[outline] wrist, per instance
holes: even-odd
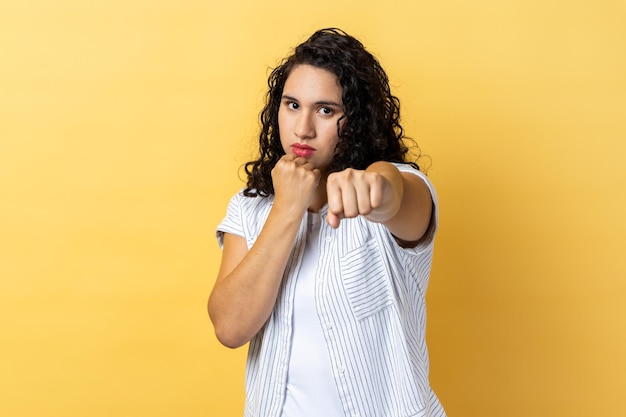
[[[270,212],[270,216],[274,216],[281,220],[281,221],[285,223],[292,222],[299,224],[304,215],[306,208],[299,207],[294,201],[289,199],[285,199],[275,198],[272,204]]]
[[[383,223],[392,218],[396,215],[400,208],[403,200],[404,190],[404,181],[401,173],[394,164],[386,161],[378,161],[367,167],[366,171],[380,175],[383,183],[382,190],[382,201],[379,207],[373,210],[371,214],[367,216],[368,220]]]

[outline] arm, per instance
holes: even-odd
[[[213,323],[218,340],[226,346],[233,348],[241,346],[249,341],[264,324],[273,309],[284,271],[299,225],[299,219],[293,215],[289,220],[281,214],[281,210],[272,208],[262,232],[252,248],[248,251],[247,244],[242,237],[226,233],[224,238],[222,259],[217,279],[208,303],[208,312]]]
[[[402,173],[391,163],[380,161],[372,164],[364,171],[349,169],[329,175],[327,187],[329,211],[328,221],[331,226],[338,227],[340,219],[364,215],[368,220],[384,224],[395,237],[404,242],[415,243],[424,235],[428,228],[432,212],[432,200],[429,189],[422,179],[410,173]]]
[[[261,232],[252,248],[248,249],[244,238],[230,234],[224,234],[223,255],[217,279],[208,302],[208,312],[214,326],[217,338],[226,346],[234,348],[244,345],[259,331],[267,320],[274,306],[285,268],[287,263],[303,216],[319,180],[319,172],[303,159],[285,155],[277,164],[272,173],[275,192],[274,203]]]

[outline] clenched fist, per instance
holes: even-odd
[[[399,210],[401,201],[401,180],[398,173],[399,185],[377,171],[363,170],[357,170],[349,168],[345,170],[330,174],[327,180],[328,213],[327,220],[332,227],[337,228],[342,218],[351,218],[361,215],[365,216],[370,220],[380,222],[392,217]]]
[[[310,205],[320,180],[321,174],[307,159],[290,154],[286,154],[277,162],[271,173],[273,183],[275,199],[275,204],[281,204],[290,205],[299,212],[304,213]]]

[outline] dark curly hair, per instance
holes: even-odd
[[[280,141],[278,115],[285,83],[294,67],[304,64],[324,69],[336,75],[341,86],[344,115],[337,125],[339,139],[333,160],[326,173],[341,171],[347,168],[364,169],[375,161],[404,162],[408,149],[403,141],[404,133],[400,121],[399,99],[391,94],[387,75],[376,58],[366,50],[361,42],[339,29],[330,28],[317,31],[308,40],[296,47],[294,52],[272,71],[269,77],[266,104],[260,115],[261,131],[259,138],[260,154],[259,159],[245,163],[245,170],[248,177],[247,186],[244,191],[245,196],[267,196],[274,193],[271,172],[278,160],[285,154]],[[418,169],[416,163],[408,162]]]

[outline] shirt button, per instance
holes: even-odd
[[[327,330],[332,330],[333,326],[331,323],[327,323],[325,327],[326,327]]]
[[[332,237],[328,236],[325,238],[325,240],[328,244],[329,243],[332,241]]]
[[[338,372],[343,375],[345,373],[346,369],[345,367],[341,366],[338,368]]]

